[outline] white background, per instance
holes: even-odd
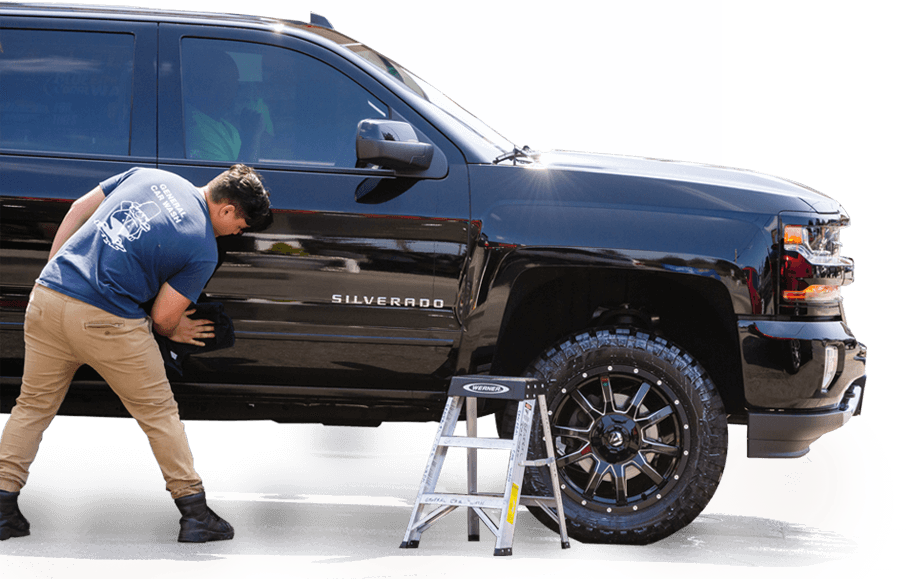
[[[627,3],[613,0],[563,3],[535,0],[520,2],[465,0],[461,4],[410,0],[350,0],[302,2],[291,0],[149,0],[149,7],[245,12],[307,20],[311,10],[327,17],[338,30],[367,44],[415,72],[519,145],[647,156],[722,164],[722,7],[720,2],[690,2],[687,8],[676,2]],[[856,448],[841,448],[841,452],[808,462],[749,461],[750,466],[731,464],[724,484],[742,490],[734,495],[720,494],[712,508],[718,512],[764,510],[779,505],[771,515],[812,523],[831,517],[822,527],[858,537],[862,519],[835,522],[836,513],[834,491],[860,479],[831,470],[833,464],[847,465],[859,455],[871,471],[866,481],[879,480],[879,460]],[[835,196],[849,209],[857,224],[847,232],[866,232],[867,213],[857,208],[879,188],[851,186],[863,161],[852,148],[841,155],[832,154],[849,139],[843,132],[853,108],[845,106],[835,132],[823,133],[784,120],[766,128],[763,121],[752,127],[768,129],[782,140],[728,140],[728,156],[754,159],[742,166],[783,174]],[[743,482],[782,466],[790,469],[782,481],[769,482],[770,498],[744,493]],[[883,384],[868,391],[865,415],[870,420],[889,413]],[[847,290],[855,330],[868,344],[875,334],[863,330],[865,300],[853,300],[860,288]],[[839,92],[810,84],[784,86],[790,91],[822,96],[830,104]],[[825,475],[816,479],[819,491],[790,487],[789,481],[809,481],[812,469]],[[867,248],[860,242],[845,252],[870,265],[871,275],[879,268],[866,259]],[[739,78],[766,79],[761,71],[749,71]],[[816,51],[815,68],[829,63]],[[760,110],[755,100],[751,102],[749,119]],[[878,493],[867,487],[867,498],[878,499]],[[778,171],[777,166],[793,162],[790,170]],[[732,504],[722,502],[726,496],[737,496]],[[879,508],[877,500],[859,506]],[[892,356],[880,349],[883,361]],[[897,549],[899,534],[892,534]],[[801,568],[799,574],[814,570]]]
[[[337,30],[360,41],[396,61],[435,86],[513,142],[539,149],[562,149],[644,156],[722,164],[722,5],[716,1],[682,3],[669,1],[642,3],[612,1],[584,2],[463,0],[460,4],[415,0],[350,0],[302,2],[295,0],[149,0],[149,7],[260,14],[308,21],[311,10],[328,18]]]

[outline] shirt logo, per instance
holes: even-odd
[[[102,220],[95,220],[95,225],[101,234],[102,238],[107,245],[118,251],[126,252],[125,241],[135,241],[145,232],[151,229],[149,222],[161,213],[161,208],[153,201],[141,204],[131,201],[122,201],[119,207],[110,212],[107,217]]]

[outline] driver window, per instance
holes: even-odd
[[[359,85],[335,69],[307,55],[273,46],[242,42],[187,38],[182,41],[182,80],[186,158],[228,162],[274,162],[300,165],[351,168],[356,166],[355,141],[358,123],[362,120],[388,118],[388,107]]]

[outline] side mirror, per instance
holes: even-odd
[[[371,164],[400,171],[423,171],[430,168],[434,154],[434,145],[420,142],[413,127],[407,123],[398,121],[369,119],[359,122],[356,143],[357,160],[360,166]]]

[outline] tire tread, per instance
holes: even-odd
[[[687,474],[672,493],[674,500],[664,500],[635,515],[603,516],[565,499],[566,522],[570,536],[580,541],[591,543],[646,544],[661,540],[691,523],[710,501],[722,477],[727,453],[727,430],[726,413],[721,399],[709,376],[693,357],[674,344],[654,334],[628,328],[601,328],[580,333],[559,342],[557,346],[548,349],[529,369],[527,374],[547,382],[550,394],[554,394],[563,378],[583,371],[587,358],[608,351],[615,357],[647,358],[668,366],[667,373],[677,373],[682,377],[689,402],[696,410],[701,428],[693,429],[694,444],[702,450],[697,457],[691,456]],[[529,468],[525,480],[525,491],[534,494],[551,494],[551,485],[547,468]],[[531,512],[542,522],[554,530],[558,527],[547,514],[531,507]],[[541,442],[542,436],[539,420],[535,420],[531,441]]]

